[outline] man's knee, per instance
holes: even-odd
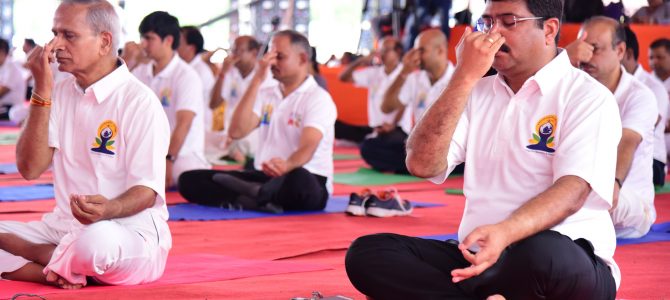
[[[124,238],[119,232],[121,226],[111,221],[100,221],[86,227],[73,244],[73,249],[77,255],[77,260],[88,265],[91,263],[97,267],[109,265],[117,261],[120,257],[122,245]]]
[[[351,245],[346,253],[345,262],[346,269],[366,269],[364,265],[380,258],[382,248],[388,247],[389,243],[392,243],[395,235],[388,233],[381,233],[377,234],[368,235],[357,238]]]

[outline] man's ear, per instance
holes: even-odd
[[[556,18],[550,18],[545,21],[544,20],[544,24],[543,29],[544,27],[545,41],[546,45],[555,44],[555,40],[556,36],[558,36],[560,28],[560,23],[558,19]]]
[[[615,51],[620,62],[623,59],[626,54],[626,46],[625,42],[621,41],[615,45]]]
[[[99,48],[100,53],[99,54],[103,56],[108,54],[110,50],[111,51],[116,51],[116,49],[113,49],[113,38],[111,33],[104,31],[100,33],[101,40],[100,49]]]

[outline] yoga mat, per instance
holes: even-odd
[[[450,195],[464,195],[464,193],[462,189],[446,189],[445,192]]]
[[[425,236],[421,236],[421,238],[428,239],[438,240],[443,241],[450,240],[448,239],[458,240],[458,235],[454,233],[454,234],[433,235]]]
[[[163,277],[155,282],[141,285],[129,286],[93,286],[85,287],[81,292],[96,290],[116,290],[133,289],[157,286],[194,283],[211,282],[269,275],[328,270],[333,268],[320,264],[284,261],[266,261],[243,259],[228,256],[209,254],[188,254],[186,255],[173,255],[169,257]],[[10,298],[17,293],[27,293],[44,295],[58,293],[76,294],[81,291],[69,291],[54,287],[32,283],[9,281],[0,281],[0,299]]]
[[[424,179],[418,178],[410,175],[392,174],[386,174],[367,168],[359,168],[355,173],[348,173],[334,174],[334,182],[336,183],[361,186],[382,185],[388,185],[402,183],[417,182],[424,181]]]
[[[18,124],[12,121],[8,120],[0,120],[0,127],[14,127],[18,126]]]
[[[279,214],[251,211],[243,211],[229,210],[225,208],[221,208],[205,206],[194,204],[180,204],[167,207],[170,214],[170,220],[174,221],[191,220],[209,221],[214,220],[230,220],[285,216],[308,215],[331,213],[341,213],[345,211],[349,200],[349,196],[336,196],[329,199],[325,209],[322,211],[292,211]],[[411,201],[415,208],[435,207],[444,206],[443,204],[420,202]]]
[[[333,154],[333,160],[356,160],[361,159],[361,156],[357,154]]]
[[[0,174],[16,174],[19,172],[15,163],[1,163],[0,166]]]
[[[655,193],[658,194],[665,194],[670,193],[670,183],[666,183],[661,187],[655,186]]]
[[[49,184],[42,184],[38,185],[18,186],[0,187],[0,201],[20,201],[37,200],[50,199],[54,198],[54,192],[53,185]]]
[[[18,140],[19,134],[18,132],[12,132],[10,133],[0,133],[0,145],[12,145],[16,144],[17,140]]]

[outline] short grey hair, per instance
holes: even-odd
[[[312,56],[312,49],[308,40],[305,36],[298,32],[293,30],[284,30],[274,33],[273,37],[279,36],[283,36],[288,37],[292,46],[296,46],[303,50],[307,56],[307,61],[311,60]]]
[[[112,49],[113,53],[116,53],[120,46],[121,28],[120,21],[113,5],[106,0],[62,0],[61,5],[82,5],[87,6],[87,14],[86,19],[92,30],[95,34],[99,34],[103,32],[109,32],[112,36]]]

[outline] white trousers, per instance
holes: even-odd
[[[629,192],[628,190],[621,190],[618,201],[617,207],[611,213],[611,215],[615,229],[617,238],[638,238],[645,235],[649,232],[651,225],[656,221],[656,212],[653,203],[650,205],[633,192]]]
[[[57,231],[49,227],[42,221],[25,222],[3,221],[0,224],[0,232],[12,233],[32,243],[57,245],[50,261],[44,270],[45,275],[50,269],[72,284],[86,284],[86,276],[90,276],[102,283],[113,285],[132,285],[151,282],[160,278],[164,271],[168,253],[168,249],[159,248],[158,233],[131,229],[114,221],[101,221],[70,232]],[[29,262],[25,259],[0,250],[0,273],[15,271]]]

